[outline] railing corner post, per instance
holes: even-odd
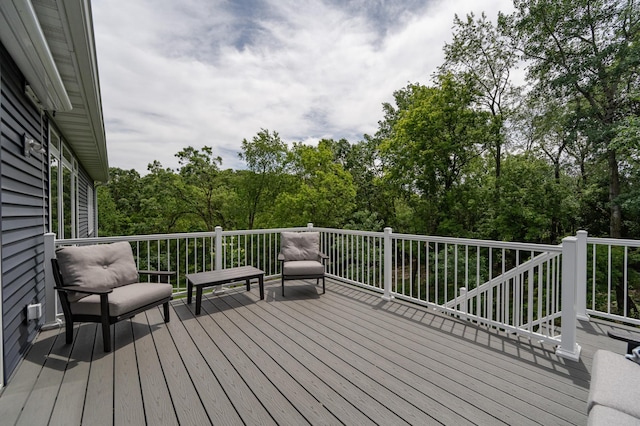
[[[313,223],[309,222],[311,223],[307,223],[307,228],[311,228],[310,229],[314,227]]]
[[[384,262],[383,266],[384,272],[384,292],[382,298],[387,301],[390,301],[392,298],[391,294],[392,280],[392,228],[387,226],[384,230]]]
[[[576,295],[577,285],[577,242],[579,240],[575,237],[567,237],[562,240],[562,246],[561,305],[562,310],[561,317],[561,341],[560,345],[556,350],[556,354],[561,357],[575,361],[579,361],[581,348],[576,340],[577,328]]]
[[[587,239],[588,235],[587,231],[581,230],[577,232],[576,261],[577,259],[576,271],[576,292],[576,313],[578,319],[588,321],[589,317],[586,311],[587,287],[586,283],[587,279]]]
[[[215,270],[221,270],[222,268],[222,226],[216,226],[215,229]]]

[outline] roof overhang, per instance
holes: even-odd
[[[1,0],[0,5],[0,38],[18,66],[44,109],[50,112],[51,118],[85,170],[95,181],[106,181],[108,177],[108,161],[92,19],[90,0]]]
[[[5,0],[0,3],[0,38],[24,75],[26,79],[45,109],[59,111],[66,111],[71,110],[72,106],[52,55],[32,5],[29,0]]]

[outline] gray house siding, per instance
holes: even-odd
[[[0,193],[0,210],[1,214],[0,231],[2,274],[3,329],[4,345],[4,369],[5,379],[11,375],[36,333],[38,325],[35,321],[26,322],[25,308],[29,303],[44,302],[44,269],[43,236],[48,220],[47,196],[48,190],[48,162],[46,154],[35,154],[28,158],[23,155],[23,133],[47,145],[47,116],[41,117],[38,110],[24,94],[24,78],[4,47],[0,45]]]

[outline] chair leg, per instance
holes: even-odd
[[[107,320],[106,324],[103,319],[102,326],[103,341],[104,351],[107,352],[111,352],[111,347],[110,326]]]
[[[101,319],[103,339],[104,352],[111,352],[111,342],[110,331],[108,303],[108,295],[104,294],[100,295],[101,303]]]
[[[163,304],[164,314],[164,319],[165,323],[168,323],[170,321],[170,317],[169,304],[170,303],[166,302]]]
[[[73,341],[73,321],[69,318],[65,319],[66,339],[66,343],[70,345]]]
[[[285,297],[284,288],[284,276],[282,276],[281,281],[282,293],[282,297]]]
[[[322,293],[325,294],[325,278],[323,275],[322,280],[322,287],[323,289]]]

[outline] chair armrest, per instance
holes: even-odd
[[[329,256],[325,254],[320,252],[319,255],[318,253],[321,263],[323,263],[323,265],[328,258],[329,260]]]
[[[278,261],[284,261],[285,259],[283,254],[282,253],[278,253]]]
[[[139,269],[138,274],[143,275],[147,275],[152,276],[157,278],[157,282],[166,283],[168,283],[170,278],[175,276],[177,272],[173,271],[164,271],[144,270],[140,270]]]
[[[80,293],[97,295],[108,294],[112,292],[113,288],[103,287],[90,288],[82,286],[67,286],[63,287],[55,286],[54,289],[58,291],[67,292],[75,292]]]

